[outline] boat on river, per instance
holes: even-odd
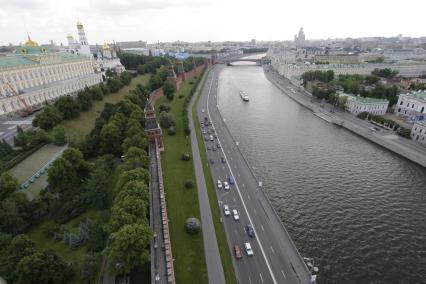
[[[240,96],[243,101],[247,102],[249,101],[249,97],[244,91],[240,91]]]

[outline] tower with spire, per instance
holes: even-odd
[[[83,25],[79,20],[76,25],[77,27],[79,39],[80,47],[81,50],[80,53],[83,54],[91,56],[90,48],[83,26]]]

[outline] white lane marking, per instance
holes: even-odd
[[[262,232],[263,231],[265,231],[263,225],[261,225]]]
[[[247,195],[248,199],[251,200],[251,199],[250,195]]]
[[[242,184],[243,187],[245,187],[245,184]]]
[[[235,196],[233,194],[233,201],[236,202]]]
[[[272,246],[270,246],[272,253],[276,253],[275,252]]]
[[[262,254],[264,258],[270,274],[273,282],[275,284],[277,284],[274,274],[267,258],[259,237],[256,240],[260,248]],[[238,194],[243,205],[245,211],[249,220],[250,224],[252,224],[255,234],[258,235],[255,228],[254,223],[251,219],[250,214],[249,214],[245,203],[240,192],[237,181],[235,183]],[[213,128],[214,124],[211,118],[209,108],[209,104],[207,104],[207,112],[209,119],[211,121]],[[212,86],[211,82],[207,97],[207,103],[209,100],[210,94]],[[231,168],[228,163],[228,167],[232,175],[234,175]],[[221,150],[225,158],[226,159],[227,159],[226,155],[221,147]],[[218,137],[218,142],[222,144],[219,139]],[[214,77],[214,72],[213,75]],[[263,278],[262,281],[263,283]]]
[[[261,272],[260,274],[259,272],[259,275],[262,283],[263,281],[264,283],[263,278]]]
[[[283,270],[281,270],[281,272],[284,277],[285,279],[286,277],[286,276]]]
[[[252,282],[250,276],[248,276],[249,282],[251,284]]]
[[[256,209],[252,209],[254,210],[254,214],[257,215]]]

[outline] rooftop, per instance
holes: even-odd
[[[356,102],[365,103],[389,103],[389,101],[385,99],[376,98],[368,97],[355,96],[350,94],[344,94],[346,95],[352,99],[358,101]]]
[[[155,118],[147,118],[145,122],[145,126],[146,130],[156,129],[160,128],[159,127]]]
[[[23,53],[17,53],[10,55],[0,57],[0,69],[5,68],[9,68],[18,67],[26,65],[40,65],[39,58],[46,56],[53,56],[57,55],[63,61],[67,61],[76,60],[87,57],[83,55],[78,55],[64,52],[58,53],[46,53],[42,51],[36,53],[31,50],[31,52],[21,52]],[[35,47],[39,49],[41,47]]]
[[[403,95],[414,97],[418,99],[420,99],[426,101],[426,90],[418,90],[420,91],[415,91],[408,93],[407,93]]]
[[[425,127],[426,127],[426,120],[421,120],[423,121],[419,121],[415,122],[415,124]]]

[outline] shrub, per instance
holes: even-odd
[[[189,189],[193,188],[194,185],[192,180],[189,180],[185,181],[185,186],[188,190]]]
[[[182,153],[181,160],[185,161],[189,161],[191,158],[190,154],[188,153],[184,153],[183,155]]]
[[[185,223],[185,227],[186,231],[190,234],[195,234],[199,232],[200,230],[200,221],[196,218],[188,218]]]
[[[173,126],[169,127],[169,128],[167,132],[168,132],[168,135],[173,136],[177,135],[176,134],[176,128]]]
[[[407,128],[403,127],[400,127],[397,132],[399,135],[405,138],[411,139],[410,138],[411,130]]]
[[[160,124],[163,128],[170,128],[170,127],[175,125],[175,121],[172,115],[166,112],[161,112],[159,116],[159,120]]]
[[[65,129],[63,125],[56,125],[52,131],[52,140],[55,145],[62,145],[66,144],[66,138]]]
[[[166,105],[160,104],[159,109],[160,113],[163,112],[169,112],[171,109],[171,107]]]

